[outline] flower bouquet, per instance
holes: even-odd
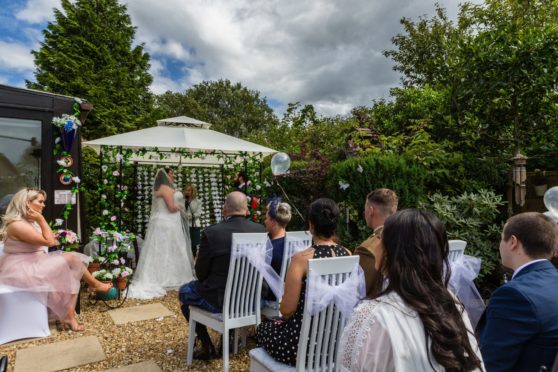
[[[52,122],[54,126],[58,127],[61,133],[62,143],[65,150],[69,152],[71,149],[75,138],[77,133],[77,129],[82,125],[78,118],[72,115],[64,114],[62,116],[53,118]]]
[[[64,229],[60,229],[55,231],[54,230],[55,239],[59,242],[61,250],[66,251],[74,251],[78,249],[79,239],[76,233],[70,230]]]

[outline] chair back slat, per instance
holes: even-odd
[[[284,247],[284,251],[280,275],[282,281],[284,282],[288,268],[292,257],[298,244],[302,244],[306,248],[310,247],[312,243],[312,236],[309,231],[293,231],[289,232],[286,232]]]
[[[311,315],[306,300],[298,348],[296,371],[334,371],[337,355],[337,349],[343,329],[348,318],[348,314],[343,318],[336,306],[332,303],[315,315]],[[340,285],[347,279],[359,260],[357,256],[348,257],[335,257],[309,260],[308,267],[308,273],[313,272],[319,275],[331,285]]]
[[[260,300],[262,284],[262,277],[256,268],[252,265],[247,257],[235,255],[233,252],[238,251],[239,247],[249,245],[249,249],[264,251],[266,247],[266,243],[268,238],[266,233],[234,233],[232,239],[231,258],[225,291],[225,295],[223,309],[223,315],[224,321],[252,316],[256,317],[258,324],[260,320]]]
[[[462,240],[449,240],[448,242],[449,246],[449,250],[448,259],[451,262],[455,262],[462,256],[463,256],[465,248],[467,244],[467,242]]]

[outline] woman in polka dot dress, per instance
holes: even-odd
[[[321,198],[312,203],[309,210],[309,229],[313,236],[314,245],[294,255],[289,266],[285,283],[285,291],[280,306],[280,310],[283,317],[277,320],[268,320],[261,323],[257,329],[258,344],[264,348],[268,354],[279,362],[295,366],[297,355],[299,338],[302,321],[305,297],[308,260],[314,258],[324,258],[350,255],[350,251],[334,242],[336,228],[339,216],[339,210],[333,199]]]

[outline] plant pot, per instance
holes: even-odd
[[[71,131],[67,132],[63,129],[61,129],[61,136],[63,148],[68,152],[70,152],[75,138],[77,134],[76,130],[72,129]]]
[[[92,274],[96,271],[99,271],[100,269],[100,263],[98,262],[93,262],[89,263],[87,270]]]
[[[98,299],[106,301],[113,300],[117,298],[118,298],[119,292],[117,288],[115,287],[111,287],[109,291],[105,293],[103,293],[97,292],[96,295]],[[103,283],[113,283],[110,281],[103,281]]]
[[[540,197],[544,196],[544,195],[548,188],[548,185],[546,184],[542,185],[536,185],[535,184],[534,189],[536,196]]]
[[[124,290],[127,286],[127,282],[125,278],[117,278],[115,281],[115,287],[119,289],[120,290]]]

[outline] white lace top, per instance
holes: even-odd
[[[432,371],[432,367],[437,371],[443,371],[442,366],[437,363],[430,351],[430,340],[425,340],[423,324],[418,315],[413,309],[406,305],[398,294],[394,292],[373,300],[364,300],[355,309],[345,328],[341,339],[338,360],[341,365],[341,371]],[[463,319],[469,332],[469,340],[478,357],[482,360],[479,348],[471,327],[467,314],[463,310]]]

